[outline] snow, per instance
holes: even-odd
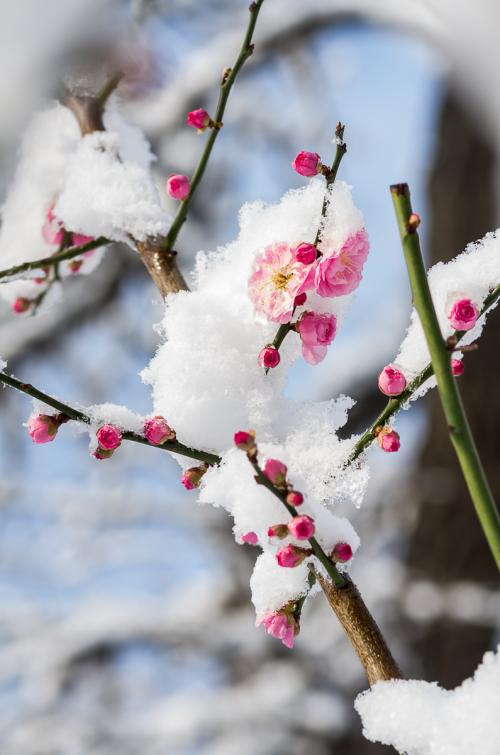
[[[498,693],[500,686],[500,645],[495,653],[491,652],[486,653],[474,676],[452,691],[445,690],[436,683],[415,680],[379,682],[356,698],[355,706],[362,719],[364,736],[372,741],[394,746],[396,750],[404,755],[469,755],[476,752],[482,755],[497,755],[500,750],[500,722],[498,702]]]

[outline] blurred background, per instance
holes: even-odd
[[[35,447],[22,427],[32,409],[27,397],[1,390],[0,573],[0,743],[3,755],[303,755],[374,755],[387,749],[363,741],[351,700],[367,684],[353,652],[322,598],[307,605],[296,649],[291,653],[256,628],[247,584],[256,552],[235,544],[225,514],[199,506],[180,486],[177,463],[164,455],[125,444],[109,463],[90,458],[85,440],[62,430],[54,444]],[[376,374],[395,354],[408,322],[410,297],[387,185],[408,180],[419,212],[428,263],[451,257],[498,224],[498,154],[500,127],[499,5],[495,0],[477,0],[472,9],[448,0],[308,0],[266,0],[257,25],[255,53],[236,83],[207,174],[177,245],[186,276],[198,249],[211,250],[236,236],[238,208],[247,200],[277,201],[288,188],[302,185],[289,166],[298,149],[317,150],[328,163],[336,121],[345,122],[348,151],[339,177],[351,183],[371,238],[372,250],[357,300],[327,359],[314,370],[301,363],[290,375],[290,395],[325,399],[346,392],[358,401],[346,433],[367,427],[383,403],[376,389]],[[246,0],[107,0],[0,0],[0,191],[4,197],[14,169],[20,134],[30,115],[60,93],[61,82],[94,85],[103,65],[124,64],[129,75],[119,92],[129,119],[143,127],[158,157],[155,170],[160,186],[170,172],[192,172],[205,139],[184,126],[186,111],[198,107],[214,110],[221,70],[234,61],[246,23]],[[500,602],[496,575],[449,445],[435,394],[398,419],[403,451],[394,458],[372,451],[370,492],[361,510],[345,511],[363,539],[352,573],[406,674],[454,687],[473,672],[484,652],[498,641]],[[146,415],[151,399],[138,374],[155,351],[162,303],[143,267],[130,250],[115,246],[92,277],[68,281],[64,300],[38,318],[17,318],[4,307],[0,313],[0,352],[16,375],[69,401],[122,403]],[[490,318],[478,351],[467,356],[461,387],[493,490],[500,497],[500,395],[494,390],[499,364],[499,313]]]

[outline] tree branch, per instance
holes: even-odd
[[[0,270],[0,280],[6,278],[8,279],[13,278],[25,272],[41,269],[57,265],[62,261],[69,260],[86,252],[113,242],[103,237],[99,237],[83,245],[69,248],[56,253],[49,257],[42,258],[12,266],[11,268]],[[9,282],[8,280],[3,282]]]

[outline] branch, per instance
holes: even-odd
[[[237,77],[246,60],[252,55],[254,49],[252,39],[258,16],[264,0],[257,0],[250,4],[248,25],[239,54],[233,67],[224,71],[220,87],[219,99],[214,117],[215,126],[210,129],[210,133],[196,169],[190,183],[190,191],[188,195],[181,203],[170,229],[162,243],[163,249],[168,252],[172,251],[181,228],[185,221],[192,200],[205,171],[212,150],[221,128],[226,106],[230,92]]]
[[[88,425],[93,423],[89,415],[45,393],[31,385],[23,382],[4,372],[0,372],[0,382],[10,386],[52,407],[70,419]],[[168,441],[163,445],[154,445],[149,443],[145,437],[131,431],[122,431],[122,437],[126,440],[183,455],[211,465],[220,463],[220,457],[211,453],[189,447],[176,440]]]
[[[4,270],[0,270],[0,280],[6,278],[12,278],[26,272],[58,265],[62,261],[71,259],[96,248],[112,243],[111,241],[103,237],[99,237],[83,245],[66,249],[51,256],[23,263]],[[3,282],[9,282],[8,280]]]
[[[463,473],[474,506],[490,548],[500,569],[500,518],[479,457],[461,399],[457,383],[451,372],[449,351],[443,338],[435,310],[421,253],[418,234],[415,228],[409,226],[409,219],[412,212],[409,188],[407,184],[391,185],[391,192],[413,295],[414,305],[420,319],[431,357],[432,364],[444,413],[449,427],[450,437]]]

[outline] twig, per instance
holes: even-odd
[[[6,278],[11,278],[26,272],[40,269],[57,265],[61,262],[79,256],[87,251],[112,243],[112,242],[102,236],[83,245],[66,249],[51,256],[23,263],[4,270],[0,270],[0,280]],[[8,280],[3,282],[9,282]]]
[[[103,86],[96,96],[96,100],[101,107],[104,107],[111,94],[115,91],[124,76],[124,72],[118,72],[113,74]]]
[[[461,399],[457,384],[451,372],[449,351],[441,331],[435,310],[421,253],[417,229],[409,226],[409,220],[412,210],[408,184],[391,185],[391,192],[413,295],[414,305],[420,319],[429,350],[444,413],[449,427],[450,437],[462,470],[472,500],[485,535],[498,566],[500,569],[500,518],[479,457]]]
[[[43,392],[32,385],[23,382],[4,372],[0,372],[0,382],[10,386],[54,408],[58,412],[75,421],[87,424],[93,423],[91,417],[85,413]],[[131,431],[122,431],[122,437],[126,440],[183,455],[211,465],[217,465],[221,460],[217,455],[187,446],[176,440],[169,441],[165,444],[156,446],[149,443],[145,437]]]

